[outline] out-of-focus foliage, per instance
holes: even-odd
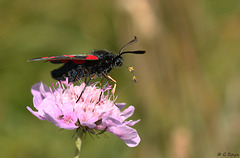
[[[81,53],[88,53],[93,49],[107,49],[117,53],[121,47],[136,35],[139,39],[138,43],[128,47],[129,50],[143,49],[148,52],[144,55],[124,55],[125,66],[135,66],[138,84],[131,84],[131,75],[125,67],[113,70],[111,76],[118,81],[117,93],[118,97],[117,102],[124,102],[136,106],[136,113],[132,119],[141,118],[142,121],[135,126],[143,140],[137,148],[128,148],[121,140],[110,134],[107,139],[103,136],[91,138],[88,134],[84,140],[82,150],[82,157],[146,158],[188,158],[217,157],[217,152],[228,152],[240,154],[240,29],[240,1],[212,0],[208,1],[170,0],[117,0],[113,1],[103,0],[99,1],[95,0],[88,1],[50,0],[35,1],[29,0],[1,0],[0,5],[0,81],[1,85],[0,96],[0,149],[1,157],[8,158],[24,158],[28,157],[39,158],[64,158],[73,156],[74,142],[73,131],[61,130],[46,121],[39,121],[27,111],[26,106],[32,106],[31,85],[42,80],[50,86],[53,81],[50,76],[50,71],[59,66],[48,63],[40,62],[26,63],[27,59],[44,56]]]

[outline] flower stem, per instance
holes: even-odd
[[[82,141],[82,139],[84,132],[82,130],[78,130],[77,133],[77,137],[75,141],[75,149],[74,158],[80,158],[80,153]]]

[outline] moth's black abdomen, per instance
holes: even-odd
[[[78,79],[84,77],[83,75],[84,73],[83,69],[80,66],[82,65],[79,65],[71,61],[66,62],[62,67],[61,67],[52,71],[51,72],[52,77],[57,80],[60,81],[65,81],[67,77],[68,79],[69,82],[74,82]]]

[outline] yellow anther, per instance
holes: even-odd
[[[135,84],[137,81],[137,80],[136,76],[133,76],[132,80]]]
[[[132,67],[128,67],[128,70],[133,73],[134,72],[134,68]]]

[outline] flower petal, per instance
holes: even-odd
[[[141,120],[139,119],[135,121],[131,120],[130,120],[126,122],[123,123],[128,126],[132,126],[139,122]]]
[[[126,105],[126,103],[115,103],[115,104],[121,111]]]
[[[79,127],[74,124],[76,123],[67,123],[64,121],[59,120],[61,119],[57,119],[53,117],[47,113],[45,113],[45,116],[47,120],[51,122],[56,126],[60,128],[67,129],[68,130],[72,130],[77,128]]]
[[[34,111],[29,107],[27,105],[27,109],[35,116],[39,119],[42,120],[46,120],[46,118],[42,116],[37,112]]]
[[[102,120],[104,125],[108,127],[113,126],[117,126],[122,124],[120,121],[112,117],[108,116],[107,116],[102,119],[104,120]]]
[[[133,147],[138,145],[140,141],[140,139],[138,135],[136,130],[130,127],[123,125],[119,125],[121,126],[112,126],[107,128],[107,132],[108,131],[112,133],[124,141],[128,146]]]
[[[93,129],[94,128],[96,127],[96,124],[92,123],[85,122],[81,122],[81,123],[82,126],[86,126]]]
[[[41,103],[44,98],[50,94],[50,91],[48,87],[41,82],[39,83],[37,83],[33,85],[31,89],[31,93],[33,94],[33,102],[35,107],[38,107],[40,103]]]
[[[133,106],[129,106],[128,108],[123,111],[121,115],[124,117],[124,120],[132,116],[134,112],[135,108]]]
[[[135,147],[139,144],[141,140],[138,134],[137,135],[135,138],[127,140],[124,140],[125,143],[130,147]]]

